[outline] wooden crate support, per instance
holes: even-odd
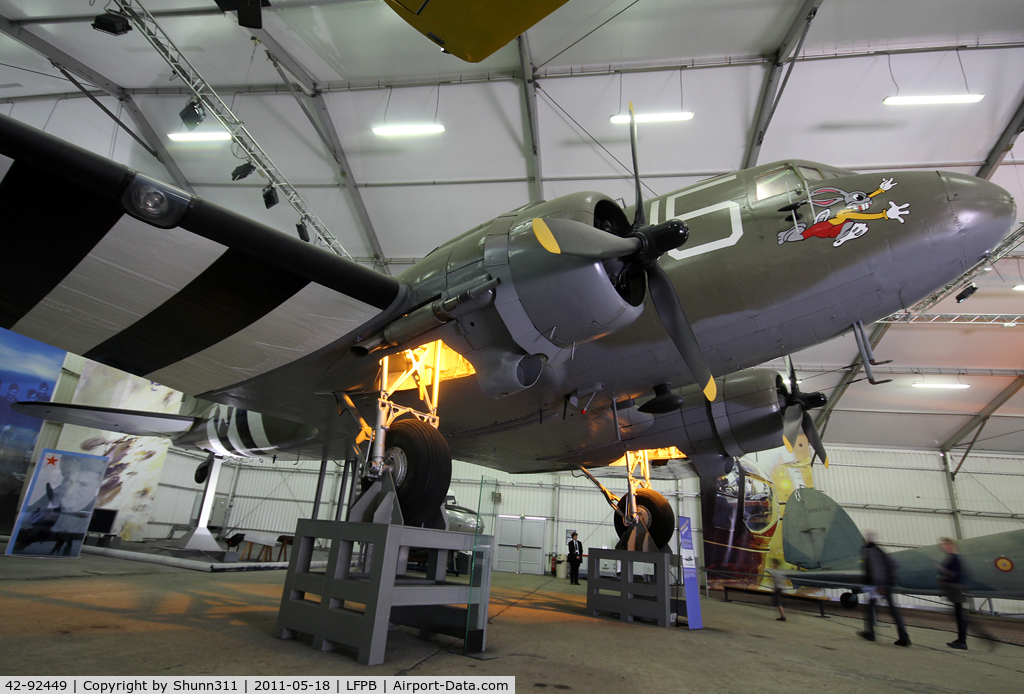
[[[313,635],[313,647],[324,651],[346,646],[357,650],[360,664],[374,665],[383,663],[389,622],[415,627],[423,638],[435,633],[466,639],[466,652],[485,651],[493,537],[383,523],[363,523],[302,519],[297,522],[292,556],[287,573],[275,634],[280,638],[292,638],[298,633]],[[474,568],[471,584],[448,582],[446,572],[448,552],[473,552]],[[406,574],[410,548],[427,551],[427,578]],[[318,539],[330,541],[326,569],[311,569],[313,550]],[[353,569],[361,557],[365,559],[364,566]]]
[[[679,556],[666,552],[644,552],[590,548],[588,556],[587,598],[587,614],[597,617],[600,612],[617,614],[622,621],[632,621],[638,617],[655,621],[661,627],[675,626],[675,617],[678,601],[671,600],[671,586],[670,565],[680,566]],[[635,582],[636,571],[633,563],[648,563],[654,566],[653,581]],[[601,576],[600,569],[602,559],[621,562],[621,572],[616,576]]]

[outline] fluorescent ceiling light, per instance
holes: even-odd
[[[1020,284],[1015,286],[1013,288],[1014,291],[1024,291],[1024,284]]]
[[[640,114],[636,114],[636,120],[639,123],[683,121],[692,119],[694,115],[691,111],[681,111],[679,112]],[[616,124],[626,124],[630,123],[630,116],[627,114],[617,114],[610,117],[610,122]]]
[[[984,98],[984,94],[961,94],[959,95],[932,95],[910,96],[891,96],[883,99],[883,103],[887,105],[919,105],[942,104],[955,104],[976,103]]]
[[[970,384],[958,383],[919,382],[916,382],[911,385],[917,388],[949,389],[965,389],[970,387]]]
[[[402,136],[413,135],[436,134],[445,132],[445,128],[443,125],[434,123],[418,124],[386,125],[372,127],[372,130],[375,134],[383,136]]]
[[[225,131],[209,131],[197,132],[194,131],[190,132],[180,132],[167,134],[172,141],[185,142],[226,141],[231,140],[231,134]]]

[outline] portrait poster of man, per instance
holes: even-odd
[[[108,457],[45,449],[36,466],[23,504],[16,521],[6,553],[10,555],[78,557],[108,464]]]

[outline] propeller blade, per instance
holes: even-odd
[[[548,219],[534,218],[532,222],[533,231],[541,245],[550,253],[570,255],[596,259],[607,259],[630,255],[638,250],[643,242],[638,238],[632,237],[624,238],[598,229],[585,223],[572,220],[555,218]]]
[[[795,369],[791,356],[787,355],[785,358],[788,368],[788,372],[790,384],[790,394],[795,394],[799,392]]]
[[[805,435],[806,435],[815,455],[822,460],[825,467],[828,468],[829,462],[827,452],[822,442],[814,425],[813,418],[809,412],[803,412],[802,428]],[[812,456],[812,465],[815,456]]]
[[[793,451],[796,441],[801,429],[801,423],[803,419],[803,409],[800,404],[796,403],[787,406],[784,410],[783,431],[783,442],[789,452]]]
[[[717,395],[717,387],[712,374],[704,358],[700,347],[673,285],[667,275],[656,261],[645,267],[652,302],[669,334],[690,371],[702,389],[706,398],[710,401],[714,401]]]
[[[639,173],[638,160],[637,130],[636,117],[632,102],[629,102],[630,120],[630,129],[631,149],[636,193],[635,197],[636,205],[633,224],[633,228],[636,229],[646,224],[646,219],[643,204],[641,185]]]

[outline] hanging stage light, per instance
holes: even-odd
[[[262,189],[262,195],[266,208],[269,209],[279,202],[278,194],[272,182]]]
[[[250,175],[256,168],[252,163],[248,161],[238,166],[232,171],[231,180],[235,181],[243,179]]]
[[[206,113],[201,103],[195,100],[190,100],[184,108],[179,112],[179,116],[188,130],[193,130],[206,118]]]
[[[962,303],[972,296],[976,292],[978,288],[976,284],[972,283],[966,287],[959,293],[955,296],[956,303]]]
[[[227,12],[233,11],[237,12],[239,25],[243,27],[257,29],[262,29],[261,7],[270,7],[270,0],[214,0],[222,11]]]
[[[127,18],[117,14],[107,12],[95,17],[91,26],[96,30],[105,33],[116,36],[122,35],[132,30],[132,26]]]
[[[307,228],[304,223],[300,221],[301,222],[296,223],[296,227],[299,238],[304,242],[309,243],[310,239]]]

